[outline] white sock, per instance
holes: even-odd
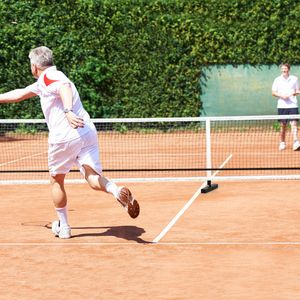
[[[68,221],[67,210],[67,206],[66,206],[62,208],[55,208],[56,212],[60,222],[60,227],[68,226]]]
[[[112,194],[115,198],[117,198],[119,193],[119,187],[114,183],[112,181],[108,181],[108,182],[105,187],[105,188],[107,192]]]

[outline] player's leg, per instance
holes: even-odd
[[[120,202],[122,206],[126,209],[128,213],[132,218],[136,218],[139,214],[140,209],[137,200],[134,199],[129,189],[125,187],[119,187],[113,182],[109,180],[109,179],[102,175],[102,166],[99,158],[100,156],[98,143],[98,139],[97,135],[95,131],[91,131],[90,133],[83,136],[82,138],[84,142],[82,148],[80,152],[77,156],[77,163],[79,167],[82,174],[92,189],[102,191],[112,194],[116,200]]]
[[[55,235],[61,238],[71,238],[71,229],[68,222],[67,203],[67,197],[66,192],[64,186],[65,175],[69,172],[73,165],[76,160],[77,153],[81,148],[81,143],[80,138],[67,143],[51,144],[49,145],[48,156],[48,163],[50,172],[51,180],[51,192],[52,198],[58,218],[58,220],[52,223],[52,230]]]
[[[298,138],[298,121],[296,120],[292,120],[291,123],[291,128],[293,139],[293,150],[296,151],[300,149],[300,144]]]
[[[280,121],[280,139],[279,150],[285,150],[286,146],[285,139],[286,141],[286,122],[284,121]]]
[[[295,120],[291,120],[290,125],[291,123],[291,131],[293,139],[293,150],[296,151],[300,149],[300,144],[298,138],[298,119],[293,119]],[[296,115],[298,114],[298,108],[292,108],[289,110],[289,114]]]
[[[136,199],[134,199],[130,190],[126,187],[119,187],[113,182],[104,176],[95,171],[92,167],[86,164],[83,164],[82,167],[84,170],[84,175],[90,187],[95,190],[107,192],[112,194],[115,198],[126,210],[130,216],[130,217],[135,218],[139,215],[140,209],[139,205]]]
[[[98,164],[97,162],[95,166],[93,162],[93,168],[89,165],[85,164],[81,165],[84,171],[83,173],[86,180],[91,188],[98,191],[103,191],[109,193],[113,195],[117,198],[119,191],[119,189],[117,185],[102,175],[100,170],[97,166]],[[83,160],[82,156],[80,160]],[[98,170],[96,172],[94,168]],[[95,160],[97,159],[96,157]]]
[[[286,141],[286,130],[287,120],[285,119],[279,119],[280,129],[280,140],[279,149],[280,151],[285,150],[286,146],[285,139]],[[288,114],[288,113],[287,109],[278,108],[278,115],[284,115]]]
[[[51,193],[54,206],[58,217],[58,221],[54,221],[52,224],[52,230],[55,235],[61,238],[71,238],[71,229],[68,222],[67,201],[67,196],[65,191],[64,184],[65,174],[59,174],[55,176],[51,176]]]
[[[64,208],[67,204],[67,196],[65,191],[64,184],[65,174],[59,174],[55,176],[51,176],[50,182],[51,184],[51,192],[53,203],[56,209],[57,208]]]

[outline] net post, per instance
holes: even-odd
[[[207,178],[211,178],[212,177],[212,173],[211,169],[212,167],[211,148],[211,122],[210,118],[206,118],[206,162],[207,174]],[[201,189],[201,193],[207,193],[218,188],[218,185],[216,184],[212,184],[211,179],[208,179],[207,181],[207,185],[203,188]]]
[[[212,191],[218,188],[218,184],[212,183],[210,179],[209,181],[208,179],[207,184],[204,188],[201,189],[201,193],[207,193]]]

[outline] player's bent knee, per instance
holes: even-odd
[[[50,182],[52,185],[57,184],[62,185],[64,184],[65,174],[57,174],[59,175],[51,176],[50,178]]]
[[[90,176],[86,176],[86,179],[90,187],[95,190],[102,190],[102,189],[99,183],[99,177],[101,176],[97,175],[88,175]]]

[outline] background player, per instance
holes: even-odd
[[[281,75],[276,78],[275,79],[272,86],[272,95],[278,98],[277,106],[279,115],[294,115],[298,114],[298,106],[297,99],[296,95],[299,94],[299,83],[297,77],[289,74],[290,70],[290,66],[287,62],[281,65]],[[280,122],[280,139],[279,150],[284,150],[286,147],[286,129],[288,120],[281,119]],[[300,144],[298,140],[297,126],[298,122],[297,120],[292,120],[290,121],[293,139],[293,150],[300,150]]]

